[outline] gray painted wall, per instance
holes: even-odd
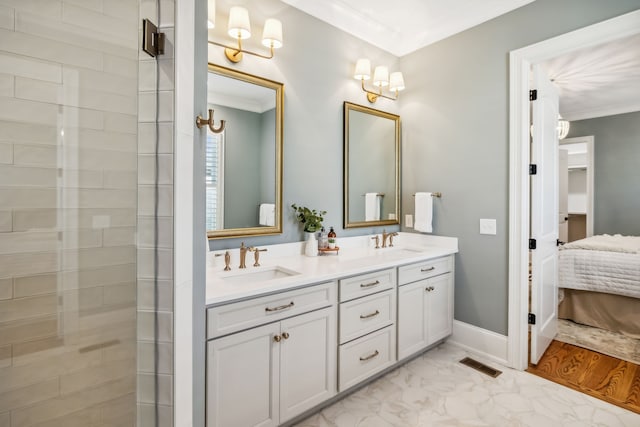
[[[533,3],[403,57],[400,64],[408,87],[402,95],[403,145],[403,213],[414,210],[411,194],[417,191],[441,191],[444,197],[435,201],[434,233],[459,237],[459,254],[456,258],[455,319],[506,335],[508,318],[508,216],[509,158],[508,129],[509,107],[508,52],[639,8],[639,0],[607,2],[596,0],[538,0]],[[479,235],[479,218],[497,218],[497,236]]]
[[[214,105],[213,107],[219,119],[225,120],[224,175],[224,228],[252,227],[257,225],[258,202],[260,199],[260,178],[261,152],[259,146],[261,135],[261,114],[222,106]],[[242,164],[246,167],[238,168],[237,164]]]
[[[385,118],[357,111],[351,111],[349,123],[349,144],[350,158],[349,176],[350,180],[349,189],[351,202],[349,208],[350,222],[360,222],[365,221],[365,193],[376,192],[384,194],[380,201],[380,219],[388,219],[390,213],[395,213],[395,173],[396,169],[395,154],[396,146],[395,121]]]
[[[260,174],[262,178],[260,181],[260,197],[261,203],[275,203],[275,188],[274,184],[275,170],[275,108],[270,110],[266,111],[261,114],[261,120],[260,167]]]
[[[571,122],[569,137],[594,135],[594,234],[609,234],[640,235],[640,112],[617,115]]]
[[[336,226],[337,237],[382,232],[382,227],[342,230],[342,102],[346,101],[368,105],[359,83],[351,77],[357,57],[369,57],[373,65],[386,64],[394,71],[400,62],[407,86],[398,103],[380,99],[373,108],[401,115],[403,130],[402,213],[413,212],[413,194],[417,191],[442,191],[444,197],[435,201],[434,234],[459,237],[460,254],[456,258],[455,318],[459,320],[502,334],[507,332],[508,257],[508,52],[639,8],[640,0],[618,0],[611,2],[596,0],[540,0],[399,59],[275,0],[248,0],[254,31],[258,36],[266,16],[278,16],[284,27],[284,47],[276,52],[276,59],[268,61],[248,56],[233,68],[285,83],[284,166],[284,229],[282,235],[242,239],[255,246],[303,240],[302,229],[294,220],[291,203],[327,210],[325,226]],[[219,40],[226,41],[226,19],[230,0],[217,0],[218,26],[209,33]],[[480,218],[497,218],[498,236],[481,236],[478,232]],[[209,46],[209,61],[230,67],[219,47]],[[241,238],[211,241],[213,249],[237,248]]]

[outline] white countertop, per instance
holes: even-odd
[[[436,258],[456,253],[458,252],[458,239],[451,237],[433,236],[410,233],[400,233],[394,240],[395,247],[375,249],[370,236],[359,236],[339,239],[338,244],[340,248],[339,254],[330,254],[313,257],[303,255],[304,242],[300,242],[259,247],[268,251],[260,253],[260,267],[253,267],[254,259],[253,253],[247,251],[246,260],[247,269],[239,269],[239,253],[238,249],[230,251],[232,271],[224,271],[224,257],[215,254],[224,254],[224,250],[207,253],[206,294],[206,305],[211,306],[224,304],[239,300],[290,290],[316,283],[320,283],[363,273]],[[267,280],[258,280],[250,277],[251,274],[274,269],[276,267],[297,273],[289,276]],[[238,279],[239,275],[247,275],[246,280]]]

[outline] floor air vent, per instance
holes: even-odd
[[[460,360],[460,364],[461,363],[483,373],[492,377],[495,378],[501,374],[502,372],[486,365],[482,363],[468,357],[463,358],[465,359]]]

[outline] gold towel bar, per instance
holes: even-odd
[[[442,197],[442,193],[440,192],[435,192],[431,193],[431,196],[434,197],[440,198]],[[415,194],[413,194],[413,197],[415,197]]]

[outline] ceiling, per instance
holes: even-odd
[[[472,27],[527,4],[535,0],[394,0],[281,0],[290,5],[399,57],[403,56],[430,44]]]
[[[585,49],[581,49],[544,62],[540,64],[560,91],[560,114],[567,120],[571,121],[640,111],[640,34]]]

